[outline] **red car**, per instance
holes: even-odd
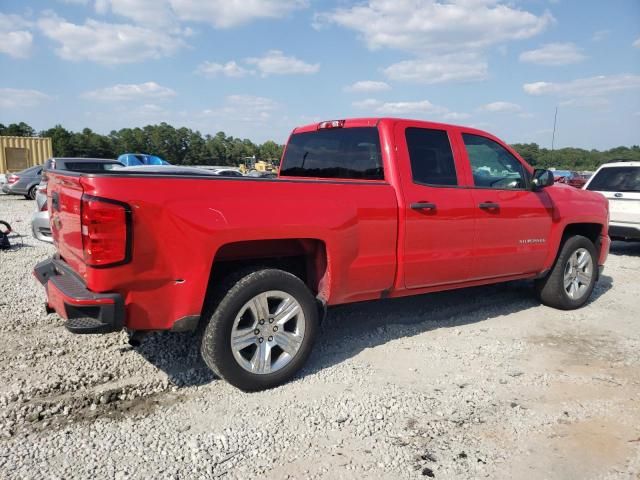
[[[569,171],[566,175],[556,176],[554,171],[554,177],[556,182],[566,184],[572,186],[576,188],[582,188],[586,183],[589,177],[585,175],[580,174],[574,171]]]
[[[66,328],[77,333],[103,333],[126,329],[135,332],[201,329],[200,346],[204,361],[221,377],[243,390],[259,390],[287,382],[302,366],[310,353],[325,307],[352,302],[405,296],[519,279],[535,279],[535,290],[543,303],[559,309],[577,309],[588,300],[609,251],[607,200],[598,193],[554,186],[552,172],[530,168],[507,144],[481,130],[430,122],[384,118],[325,121],[294,129],[285,150],[278,179],[220,176],[177,171],[115,172],[87,174],[55,171],[49,177],[48,204],[57,255],[35,266],[35,275],[46,288],[48,308],[66,319]]]

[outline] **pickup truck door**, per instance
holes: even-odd
[[[471,272],[471,258],[473,246],[474,216],[472,193],[469,188],[459,188],[460,169],[458,156],[454,154],[448,130],[435,128],[417,128],[415,122],[398,122],[394,128],[394,134],[398,172],[402,186],[402,200],[400,208],[400,221],[404,226],[399,237],[399,274],[406,288],[417,288],[454,283],[467,280]]]
[[[505,147],[493,139],[475,133],[465,133],[463,130],[458,138],[470,172],[476,221],[475,247],[473,253],[472,277],[476,279],[493,278],[541,271],[550,246],[547,241],[551,230],[553,208],[550,199],[544,190],[535,192],[529,189],[530,174],[520,160]]]

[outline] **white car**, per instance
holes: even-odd
[[[612,240],[640,240],[640,162],[626,161],[603,164],[588,181],[583,188],[587,190],[601,192],[609,201],[610,216],[609,235]]]

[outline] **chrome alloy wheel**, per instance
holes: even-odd
[[[235,359],[242,368],[251,373],[258,374],[267,374],[277,372],[286,366],[296,355],[300,349],[305,333],[305,317],[301,306],[293,296],[285,292],[274,290],[258,294],[246,303],[239,311],[234,321],[231,333],[231,348]]]
[[[565,266],[564,273],[564,287],[567,294],[572,300],[578,300],[584,296],[588,289],[592,279],[594,271],[592,258],[588,251],[584,248],[580,248],[571,254]]]

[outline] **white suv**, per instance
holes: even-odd
[[[596,191],[601,193],[608,198],[610,212],[609,235],[612,240],[640,240],[640,162],[623,161],[602,165],[588,181],[583,188],[587,190]]]

